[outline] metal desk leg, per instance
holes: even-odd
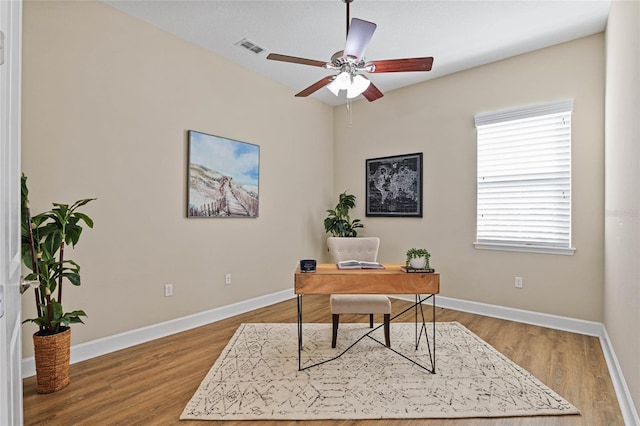
[[[418,330],[418,306],[420,298],[418,294],[416,294],[415,297],[415,305],[414,303],[415,311],[414,309],[415,317],[414,321],[415,327],[415,343],[416,341],[415,349],[418,350],[419,341]]]
[[[297,297],[298,315],[297,314],[298,326],[298,361],[299,371],[301,371],[301,354],[303,342],[302,341],[302,295],[299,294]]]
[[[437,295],[433,294],[432,307],[432,311],[433,345],[433,362],[432,366],[433,370],[433,374],[436,374],[436,319],[436,296]]]
[[[424,333],[424,335],[431,364],[431,373],[435,374],[435,353],[436,339],[435,332],[436,334],[435,325],[436,321],[435,298],[435,294],[429,295],[423,298],[420,294],[415,294],[416,300],[414,305],[415,311],[415,349],[418,350],[420,341]],[[432,344],[430,341],[427,330],[425,315],[422,303],[430,298],[432,299]],[[418,309],[420,310],[421,324],[418,332]]]

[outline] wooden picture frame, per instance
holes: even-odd
[[[422,217],[423,213],[423,153],[418,153],[376,158],[366,160],[366,217]]]

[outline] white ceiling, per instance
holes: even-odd
[[[350,16],[377,23],[377,29],[366,52],[366,59],[375,60],[431,56],[435,57],[432,72],[369,74],[370,78],[383,93],[412,84],[604,31],[611,0],[572,0],[566,1],[544,0],[447,0],[443,1],[355,0],[350,6]],[[220,55],[234,62],[291,88],[291,96],[322,78],[335,72],[316,67],[266,60],[267,53],[277,53],[329,62],[332,54],[343,49],[346,32],[346,7],[342,0],[234,1],[204,0],[102,0],[107,4]],[[338,105],[346,102],[345,96],[336,97],[324,88],[311,96],[330,105]],[[235,45],[245,38],[264,48],[266,52],[256,55]]]

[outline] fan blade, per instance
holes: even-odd
[[[384,96],[382,92],[371,82],[368,88],[361,94],[370,102],[374,101]]]
[[[350,25],[344,50],[344,56],[349,56],[360,60],[362,57],[372,37],[377,25],[373,23],[355,18],[353,18]]]
[[[303,58],[271,53],[267,57],[267,59],[285,62],[302,64],[303,65],[307,65],[321,67],[325,67],[327,63],[322,61],[315,60]]]
[[[370,73],[397,72],[426,71],[431,71],[433,61],[433,57],[426,57],[422,58],[413,58],[389,60],[368,61],[365,67],[373,65],[373,69]]]
[[[334,80],[335,76],[327,76],[303,90],[295,95],[297,97],[306,97],[329,84],[330,82]]]

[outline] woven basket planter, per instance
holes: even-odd
[[[65,387],[69,384],[70,346],[70,328],[67,327],[65,331],[52,335],[39,336],[37,332],[33,336],[35,361],[37,381],[37,393],[50,393],[55,392]]]

